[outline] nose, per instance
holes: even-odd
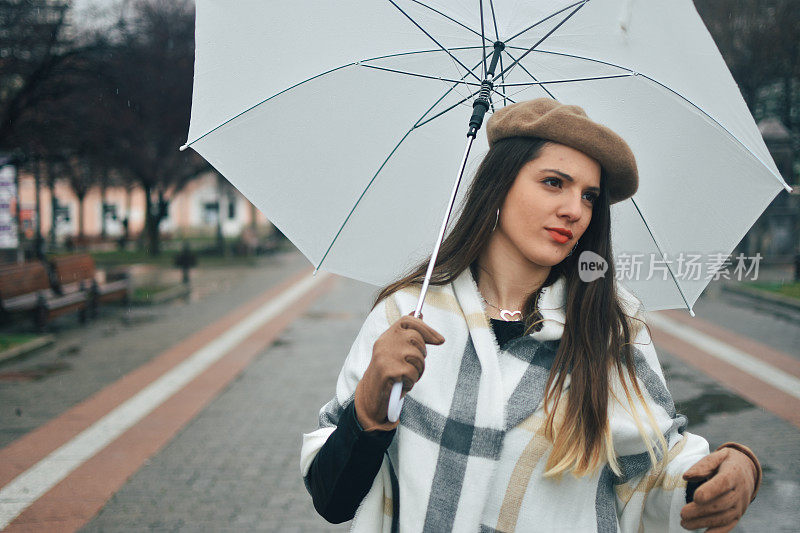
[[[583,207],[582,200],[579,193],[573,194],[563,194],[563,200],[559,206],[558,211],[558,217],[565,217],[573,223],[578,221],[581,217],[583,213]]]

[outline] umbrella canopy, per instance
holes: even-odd
[[[626,139],[638,160],[640,183],[636,196],[612,206],[612,237],[616,256],[640,255],[646,262],[638,278],[620,280],[651,310],[692,307],[714,271],[782,188],[787,188],[728,69],[690,0],[638,2],[632,0],[534,1],[299,0],[292,2],[197,0],[196,59],[192,115],[187,144],[201,154],[273,222],[317,268],[378,285],[389,283],[431,254],[464,147],[466,128],[495,40],[505,43],[494,81],[492,108],[544,96],[583,107],[592,120],[606,125]],[[686,276],[677,260],[683,254],[701,254],[700,275]],[[480,133],[467,163],[468,177],[487,150],[485,135]],[[651,255],[667,264],[667,276],[647,274]],[[457,199],[468,188],[462,182]]]

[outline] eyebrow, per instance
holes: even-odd
[[[574,182],[574,179],[569,175],[558,170],[554,169],[543,169],[543,172],[551,172],[556,174],[570,182]],[[599,194],[601,192],[600,188],[591,186],[586,189]]]

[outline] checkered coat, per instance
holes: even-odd
[[[681,532],[679,512],[685,503],[686,482],[680,477],[692,465],[710,452],[706,440],[684,430],[687,417],[677,414],[646,327],[640,328],[635,338],[636,377],[669,445],[666,468],[653,468],[616,377],[611,384],[626,406],[610,399],[609,422],[623,474],[617,477],[607,465],[595,474],[577,478],[568,473],[559,480],[543,477],[544,467],[553,444],[544,437],[543,389],[563,332],[566,282],[563,277],[544,289],[538,303],[545,321],[542,330],[511,341],[500,351],[471,273],[468,268],[449,285],[432,287],[425,300],[424,320],[447,339],[442,346],[428,345],[425,374],[407,394],[396,433],[373,484],[354,516],[351,530],[370,532],[507,532],[516,531]],[[300,473],[305,476],[314,457],[335,428],[345,406],[353,401],[356,385],[369,364],[375,340],[400,317],[413,311],[420,288],[406,288],[381,301],[369,314],[346,359],[338,379],[335,397],[321,409],[318,429],[303,436]],[[622,287],[619,294],[630,315],[640,311],[640,303]],[[644,411],[638,406],[645,428],[650,428]],[[568,377],[563,395],[569,394]]]

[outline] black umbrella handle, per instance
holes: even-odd
[[[486,73],[486,77],[483,81],[477,98],[473,103],[473,113],[469,123],[469,129],[467,135],[474,139],[483,122],[484,117],[491,105],[491,93],[493,86],[494,73],[502,51],[506,45],[500,41],[494,42],[494,50],[490,64]]]

